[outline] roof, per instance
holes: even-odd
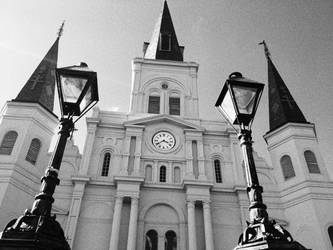
[[[302,112],[295,101],[283,80],[268,54],[266,52],[266,56],[268,64],[268,81],[269,93],[268,92],[269,99],[269,113],[270,131],[274,130],[289,122],[298,123],[308,123]]]
[[[55,82],[55,70],[57,66],[59,35],[56,40],[28,80],[17,96],[13,101],[20,102],[27,102],[38,103],[52,113],[54,104]]]

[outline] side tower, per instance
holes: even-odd
[[[272,61],[266,44],[264,43],[266,56],[268,64],[269,106],[269,111],[270,131],[264,135],[273,164],[276,178],[279,184],[281,195],[281,200],[285,208],[285,214],[286,218],[290,223],[290,231],[295,238],[306,246],[312,249],[331,249],[331,245],[328,234],[328,227],[333,224],[333,216],[331,212],[333,208],[333,184],[330,179],[319,149],[317,136],[315,130],[315,125],[307,121],[288,89]]]
[[[0,130],[0,174],[1,178],[0,187],[0,227],[3,228],[8,223],[8,219],[16,217],[23,213],[22,209],[30,206],[40,184],[40,178],[47,164],[48,157],[47,154],[54,131],[58,122],[57,118],[53,113],[54,94],[55,84],[55,70],[57,63],[59,35],[47,53],[19,93],[16,98],[11,101],[7,101],[1,111]]]
[[[144,58],[135,58],[132,62],[132,86],[130,104],[130,113],[135,114],[149,113],[154,114],[166,114],[179,116],[183,118],[199,119],[198,106],[197,79],[198,64],[193,62],[184,62],[183,57],[184,47],[179,45],[167,3],[165,0],[163,9],[156,23],[150,43],[145,42],[143,48]]]

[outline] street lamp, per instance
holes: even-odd
[[[64,236],[64,233],[59,223],[56,221],[55,216],[51,216],[52,203],[54,202],[53,194],[57,185],[59,185],[58,175],[66,144],[68,138],[74,130],[74,123],[77,121],[98,102],[97,77],[96,72],[91,71],[85,63],[81,63],[80,66],[74,66],[56,69],[56,79],[60,104],[61,114],[59,135],[56,147],[49,164],[42,179],[40,193],[36,195],[31,211],[27,210],[22,216],[9,222],[2,233],[0,241],[0,250],[9,250],[18,249],[30,250],[34,249],[45,250],[69,250],[70,248]],[[77,118],[73,123],[73,117]]]
[[[226,81],[219,96],[215,106],[238,133],[238,137],[242,151],[244,160],[245,170],[247,185],[247,191],[250,203],[249,208],[249,220],[248,225],[239,239],[238,246],[233,250],[249,249],[253,250],[266,249],[306,249],[293,239],[290,234],[273,220],[269,220],[266,206],[263,202],[262,195],[263,189],[259,182],[253,157],[252,148],[251,126],[265,85],[246,78],[244,78],[240,72],[233,72]]]

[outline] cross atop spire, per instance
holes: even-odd
[[[271,55],[266,43],[264,39],[263,41],[259,43],[259,45],[263,45],[264,46],[264,50],[266,58],[269,59]]]
[[[305,118],[302,112],[298,106],[280,75],[272,61],[270,57],[270,53],[266,44],[265,41],[258,43],[264,45],[265,55],[267,59],[268,67],[268,80],[269,94],[268,92],[269,100],[269,111],[270,131],[274,130],[289,122],[296,123],[308,123]]]
[[[59,39],[63,31],[64,22],[59,29],[58,35],[55,41],[45,56],[35,70],[26,83],[17,96],[13,101],[18,102],[25,102],[38,103],[49,111],[53,112],[54,101],[55,85],[55,70],[57,66],[58,50]]]
[[[62,35],[65,22],[66,21],[63,21],[59,29],[57,34],[58,36],[59,39]]]
[[[177,38],[168,6],[167,1],[165,0],[164,2],[162,11],[156,23],[150,43],[144,42],[144,58],[151,59],[169,60],[178,61],[183,61],[183,52],[184,48],[183,46],[179,46]]]

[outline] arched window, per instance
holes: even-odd
[[[147,165],[146,167],[145,176],[145,180],[149,182],[153,181],[152,180],[152,167],[151,165]]]
[[[222,183],[222,178],[221,167],[220,160],[216,159],[214,161],[215,177],[216,183]]]
[[[320,170],[315,156],[313,152],[309,150],[306,150],[304,153],[304,155],[307,165],[309,172],[310,173],[320,173]]]
[[[170,230],[171,231],[167,231],[165,235],[165,250],[177,250],[177,237],[175,232]]]
[[[295,173],[291,159],[289,155],[285,155],[281,157],[280,162],[284,178],[286,180],[295,176]]]
[[[111,154],[110,152],[106,152],[104,155],[103,163],[102,167],[101,176],[108,176],[109,169],[111,158]]]
[[[330,227],[329,225],[328,232],[331,243],[332,247],[333,245],[333,225],[331,225]]]
[[[25,159],[29,162],[34,165],[36,164],[37,159],[41,146],[41,141],[39,139],[35,138],[31,141],[31,143]]]
[[[9,155],[11,154],[17,138],[18,134],[16,131],[10,131],[6,133],[2,141],[0,148],[0,154],[5,155]]]
[[[160,169],[160,177],[159,175],[160,182],[166,182],[166,167],[165,166],[161,166]]]
[[[145,250],[157,250],[158,246],[158,235],[156,231],[154,230],[149,230],[146,234]]]
[[[174,170],[174,178],[173,179],[174,183],[180,183],[181,182],[180,173],[180,168],[179,167],[175,167]]]

